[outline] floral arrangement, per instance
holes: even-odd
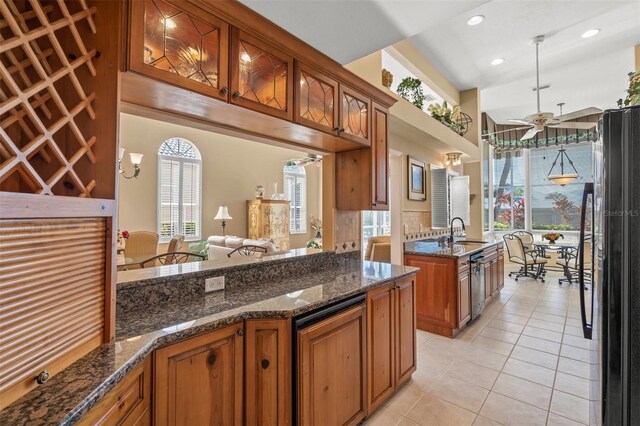
[[[448,105],[446,101],[443,101],[442,105],[436,103],[429,105],[428,110],[431,114],[432,117],[453,130],[458,133],[461,129],[458,120],[460,116],[460,107],[456,106],[451,109]]]
[[[564,237],[562,234],[555,232],[550,232],[542,235],[542,239],[545,239],[552,243],[559,239],[560,238],[564,239]]]
[[[117,234],[117,239],[116,241],[118,250],[119,249],[124,249],[125,245],[125,240],[129,238],[129,232],[125,230],[122,230],[122,232],[119,228]]]
[[[640,71],[628,73],[629,81],[629,87],[627,90],[627,94],[625,99],[619,99],[617,103],[619,108],[630,106],[640,105]]]
[[[321,233],[322,229],[322,222],[321,220],[316,218],[313,216],[311,216],[310,223],[310,225],[313,230],[316,234]]]

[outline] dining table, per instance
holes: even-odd
[[[542,241],[534,241],[533,243],[535,251],[541,256],[549,260],[552,257],[546,252],[553,251],[558,253],[558,258],[563,260],[566,256],[568,251],[578,248],[578,242],[552,241],[554,242],[544,240]],[[565,272],[564,267],[557,265],[545,265],[545,270],[550,271]]]

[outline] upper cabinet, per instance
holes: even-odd
[[[337,134],[338,128],[338,101],[339,91],[338,84],[335,80],[300,62],[296,61],[295,72],[295,80],[297,86],[295,91],[294,118],[297,123],[332,134]]]
[[[292,82],[293,68],[293,58],[255,37],[234,28],[232,32],[231,65],[231,102],[253,110],[287,120],[293,121],[293,86]]]
[[[371,101],[365,96],[341,84],[340,89],[340,98],[339,131],[340,136],[366,146],[370,146],[371,105]]]
[[[228,100],[228,79],[229,25],[215,16],[186,2],[173,3],[169,1],[155,0],[131,1],[131,13],[129,63],[129,69],[178,86],[223,100]]]

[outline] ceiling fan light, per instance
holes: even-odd
[[[600,29],[596,28],[592,29],[590,29],[585,32],[580,36],[583,38],[590,38],[596,35],[600,32]]]
[[[501,64],[504,63],[505,59],[503,58],[497,58],[491,61],[491,65],[496,66]]]
[[[578,174],[574,173],[570,173],[572,174],[550,175],[548,177],[549,181],[550,180],[555,184],[562,186],[564,186],[571,183],[578,178]]]
[[[483,15],[475,15],[468,19],[467,24],[467,25],[472,26],[478,25],[479,24],[483,22],[485,18]]]

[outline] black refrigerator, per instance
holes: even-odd
[[[591,339],[590,404],[591,425],[640,425],[640,106],[606,111],[599,126],[599,139],[593,144],[594,184],[586,184],[582,210],[581,247],[586,248],[579,253],[581,264],[590,269],[579,274],[583,331],[586,338]]]

